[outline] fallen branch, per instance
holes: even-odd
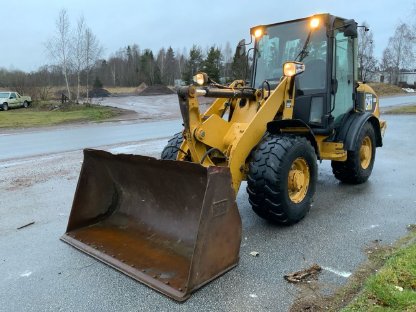
[[[316,277],[316,276],[322,269],[319,265],[315,264],[312,265],[312,266],[306,269],[284,275],[284,278],[289,282],[294,283],[298,283],[307,279]]]

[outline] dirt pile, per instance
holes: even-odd
[[[108,90],[101,88],[94,88],[89,92],[89,96],[93,98],[100,97],[107,97],[111,95],[111,94]]]
[[[138,95],[143,96],[166,95],[168,94],[172,94],[176,93],[169,88],[163,85],[151,85],[153,86],[149,86],[139,93],[138,94]]]
[[[147,88],[148,88],[147,84],[144,82],[143,82],[135,89],[135,93],[139,94],[145,90]]]

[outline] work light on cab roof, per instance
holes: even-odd
[[[310,27],[311,29],[315,29],[319,27],[320,23],[320,19],[316,17],[313,17],[310,22]]]

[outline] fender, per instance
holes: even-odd
[[[314,148],[318,159],[320,159],[319,149],[317,143],[315,139],[315,136],[310,126],[303,121],[299,119],[285,119],[283,120],[274,120],[268,123],[267,126],[267,132],[273,134],[281,134],[281,129],[290,128],[306,128],[304,133],[302,133],[310,142]],[[295,134],[299,134],[298,132]]]
[[[369,112],[361,113],[353,112],[345,119],[337,136],[337,140],[344,142],[344,148],[348,151],[352,151],[356,149],[357,139],[360,133],[362,128],[366,122],[370,122],[374,129],[376,140],[376,147],[382,147],[382,139],[379,122],[377,118]]]

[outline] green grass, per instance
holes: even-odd
[[[405,106],[395,107],[384,112],[387,114],[416,114],[416,105],[407,105]]]
[[[378,241],[374,241],[366,247],[365,251],[368,257],[352,274],[345,285],[335,289],[331,295],[326,294],[327,287],[331,289],[331,284],[315,281],[300,287],[299,297],[295,301],[289,311],[293,312],[304,311],[341,311],[345,312],[360,311],[416,311],[416,223],[407,227],[409,233],[391,245],[383,245]]]
[[[343,312],[360,311],[416,311],[416,244],[414,241],[410,245],[408,244],[391,255],[383,266],[379,269],[377,273],[368,278],[362,291],[354,301],[343,310]]]
[[[121,114],[121,110],[114,108],[95,105],[71,105],[54,110],[49,110],[50,104],[49,106],[42,103],[27,109],[12,109],[8,111],[0,111],[0,128],[14,128],[35,127],[48,126],[66,123],[77,122],[96,121],[100,121],[114,117]]]

